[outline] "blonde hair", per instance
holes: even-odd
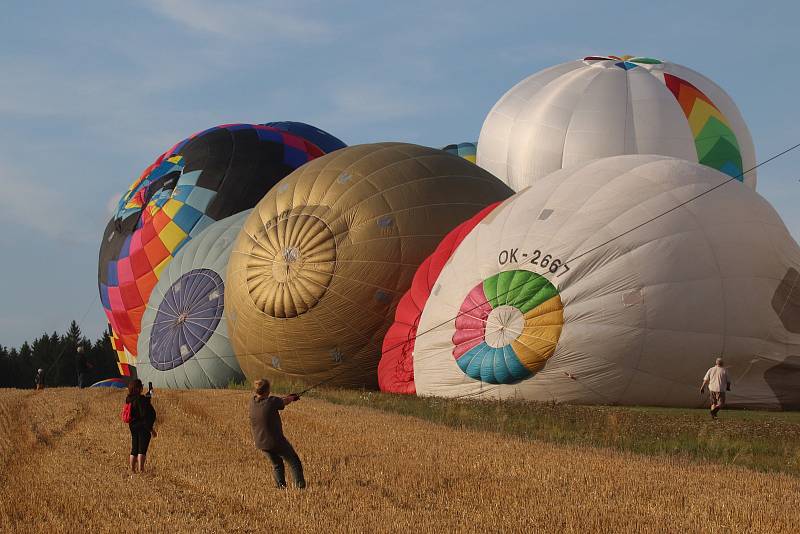
[[[254,390],[257,395],[262,396],[267,395],[270,391],[270,383],[268,379],[262,378],[254,382]]]

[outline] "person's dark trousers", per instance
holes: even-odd
[[[270,459],[274,469],[274,479],[277,487],[281,488],[286,487],[284,459],[289,464],[296,487],[301,488],[305,487],[305,482],[302,464],[299,457],[288,441],[278,445],[272,449],[263,451],[266,456]]]
[[[142,423],[129,424],[131,436],[131,455],[136,456],[140,454],[145,455],[147,454],[148,449],[151,437],[151,428]]]
[[[78,374],[78,387],[82,389],[86,387],[86,383],[87,379],[86,373],[80,372]]]

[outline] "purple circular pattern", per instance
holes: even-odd
[[[150,336],[149,356],[152,367],[161,371],[173,369],[181,365],[202,349],[217,327],[222,316],[224,304],[224,283],[217,273],[209,269],[195,269],[184,274],[168,289],[159,306]]]

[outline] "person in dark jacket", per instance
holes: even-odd
[[[132,473],[144,472],[147,453],[151,437],[156,437],[157,433],[155,429],[156,413],[152,405],[150,395],[143,395],[143,384],[138,378],[128,383],[128,393],[125,402],[131,404],[130,412],[131,416],[129,426],[132,442],[129,461],[129,465]]]
[[[306,484],[300,459],[292,446],[283,434],[281,418],[279,412],[291,403],[299,400],[299,396],[294,394],[282,398],[270,395],[270,382],[266,379],[262,379],[255,382],[255,394],[251,400],[249,414],[253,439],[256,447],[271,461],[274,469],[274,479],[277,488],[286,488],[284,460],[289,463],[292,473],[295,486],[299,488],[305,488]]]

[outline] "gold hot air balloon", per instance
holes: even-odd
[[[237,357],[248,379],[266,377],[345,386],[377,387],[377,367],[384,335],[392,320],[397,302],[410,285],[415,270],[450,230],[489,204],[509,197],[513,192],[497,178],[464,159],[435,149],[404,143],[381,143],[348,147],[309,163],[286,177],[263,198],[243,226],[231,253],[225,299],[229,328]]]

